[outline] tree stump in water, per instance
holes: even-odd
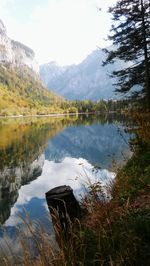
[[[80,206],[73,193],[73,189],[69,186],[63,185],[65,186],[60,186],[53,189],[52,189],[46,193],[46,198],[49,210],[51,215],[54,228],[56,236],[56,238],[59,244],[60,244],[60,239],[59,241],[61,231],[66,239],[70,230],[70,224],[77,218],[81,218],[81,210]]]

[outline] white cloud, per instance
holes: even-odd
[[[18,40],[30,46],[36,52],[37,58],[41,63],[54,60],[61,64],[66,64],[77,63],[79,62],[98,46],[104,47],[106,44],[104,40],[107,36],[108,30],[110,26],[110,17],[106,12],[108,5],[113,3],[116,1],[114,0],[49,0],[47,6],[42,6],[42,4],[34,7],[30,15],[30,19],[25,22],[20,21],[16,18],[11,16],[7,17],[7,12],[3,4],[3,13],[10,37]],[[2,0],[5,4],[9,1],[13,1],[14,5],[16,0]],[[101,6],[102,11],[97,10]]]

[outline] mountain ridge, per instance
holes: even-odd
[[[102,64],[106,59],[106,55],[103,49],[96,49],[90,54],[79,64],[62,67],[53,62],[46,64],[40,66],[40,74],[41,78],[48,88],[53,88],[54,91],[64,97],[70,100],[82,100],[86,99],[90,100],[109,99],[116,99],[115,91],[115,87],[113,84],[116,80],[109,77],[112,71],[116,70],[124,65],[124,63],[118,60],[115,64],[103,67]]]

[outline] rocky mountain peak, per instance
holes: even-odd
[[[35,59],[35,55],[33,50],[25,45],[21,43],[10,39],[7,35],[6,27],[5,26],[2,20],[0,20],[0,64],[9,64],[13,66],[14,67],[19,67],[26,66],[30,68],[31,70],[37,74],[39,73],[39,67]]]
[[[0,34],[7,35],[6,27],[5,26],[2,20],[0,18]]]
[[[117,97],[114,91],[115,87],[116,79],[110,78],[110,74],[115,70],[121,69],[127,64],[117,59],[115,64],[108,65],[104,67],[102,65],[103,61],[106,59],[106,55],[103,49],[96,49],[87,56],[81,63],[76,65],[72,65],[65,67],[50,63],[40,66],[40,74],[43,81],[48,88],[52,88],[57,93],[70,100],[84,100],[88,99],[92,100],[107,99],[105,100],[112,99],[116,99]],[[109,50],[113,47],[108,47]]]

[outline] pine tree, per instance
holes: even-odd
[[[150,111],[150,0],[118,0],[115,6],[109,8],[109,12],[112,14],[114,22],[112,26],[110,36],[108,36],[109,40],[113,40],[113,50],[111,51],[105,50],[108,54],[107,58],[104,64],[113,63],[116,59],[120,59],[128,63],[127,64],[126,68],[113,72],[112,75],[114,77],[118,77],[116,92],[126,93],[131,92],[134,85],[138,85],[141,89],[135,94],[146,98],[147,106]]]

